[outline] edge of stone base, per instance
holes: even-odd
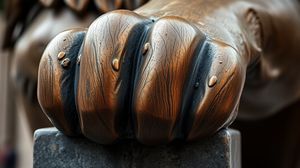
[[[177,167],[182,168],[200,167],[203,168],[207,167],[214,168],[241,168],[241,139],[239,131],[231,129],[223,129],[211,137],[201,141],[189,143],[179,143],[161,146],[145,146],[133,140],[129,140],[123,143],[111,145],[100,145],[83,138],[71,138],[64,135],[55,128],[45,128],[37,130],[34,134],[34,168],[47,167],[92,167],[115,168],[124,168],[139,167],[150,168],[154,167],[171,168]]]

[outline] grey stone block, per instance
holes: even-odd
[[[100,168],[182,168],[240,168],[241,164],[240,151],[240,134],[238,131],[230,129],[225,129],[220,131],[212,137],[202,141],[190,143],[175,143],[168,145],[155,147],[142,145],[132,139],[121,143],[108,146],[97,144],[86,139],[82,138],[73,138],[67,137],[54,128],[44,128],[36,131],[34,137],[34,168],[55,168],[59,167],[66,168],[76,168],[78,167],[91,168],[95,167]]]

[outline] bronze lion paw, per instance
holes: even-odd
[[[87,30],[83,29],[72,30],[61,33],[52,40],[44,52],[39,69],[38,96],[41,106],[54,125],[68,135],[82,134],[92,140],[104,144],[108,144],[133,133],[140,142],[147,144],[154,144],[167,143],[175,139],[183,139],[194,140],[211,134],[223,127],[228,126],[236,116],[236,111],[244,80],[245,68],[243,68],[243,60],[235,48],[226,43],[212,39],[206,35],[194,24],[182,18],[175,16],[168,16],[150,19],[129,11],[115,11],[106,14],[95,20]]]

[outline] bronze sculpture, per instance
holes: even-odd
[[[299,95],[290,87],[298,87],[297,79],[288,79],[282,74],[298,70],[280,58],[284,52],[296,61],[298,57],[297,46],[299,39],[299,2],[294,0],[244,1],[227,0],[203,1],[205,0],[189,1],[171,0],[163,1],[153,0],[133,12],[127,11],[116,11],[103,15],[93,22],[87,31],[83,29],[64,32],[54,38],[47,47],[41,60],[39,72],[38,92],[39,102],[47,115],[57,127],[68,135],[76,135],[82,132],[88,138],[100,143],[109,144],[133,131],[139,141],[146,144],[156,144],[167,143],[175,139],[183,139],[194,140],[211,134],[223,127],[227,126],[235,119],[240,97],[247,73],[246,86],[241,100],[241,117],[250,118],[258,118],[270,115],[294,101]],[[286,23],[290,23],[289,28],[281,25]],[[265,100],[266,96],[270,97],[271,92],[273,97]],[[287,30],[290,36],[283,34]],[[186,8],[178,10],[182,5]],[[253,110],[259,114],[252,114]]]
[[[239,56],[251,55],[255,57],[249,65],[245,63],[237,64],[243,68],[244,68],[242,76],[246,75],[246,81],[240,103],[240,108],[239,117],[243,119],[258,119],[273,115],[278,117],[278,111],[285,110],[285,107],[298,100],[298,85],[297,70],[298,57],[297,42],[299,39],[299,32],[297,31],[299,27],[299,1],[293,0],[283,0],[285,1],[276,0],[258,1],[260,0],[222,1],[204,1],[199,0],[193,1],[158,1],[153,0],[148,4],[137,10],[135,12],[143,16],[136,16],[145,20],[145,25],[132,26],[132,30],[137,31],[133,33],[131,31],[130,36],[134,35],[137,36],[146,27],[147,31],[155,24],[156,29],[159,21],[159,24],[172,23],[176,25],[175,28],[184,28],[185,30],[194,31],[195,37],[192,37],[196,40],[190,43],[194,44],[198,40],[207,43],[207,39],[212,39],[210,35],[215,35],[217,40],[213,41],[214,43],[219,41],[218,45],[221,45],[225,48],[233,48]],[[202,83],[193,81],[189,83],[183,81],[187,79],[195,79],[181,75],[181,73],[191,74],[195,73],[186,71],[192,71],[192,68],[182,64],[179,71],[178,76],[173,77],[178,79],[176,87],[184,86],[184,91],[177,90],[176,95],[176,101],[185,103],[175,105],[172,111],[176,114],[186,112],[183,110],[190,108],[195,108],[195,104],[191,105],[187,96],[177,96],[180,95],[195,95],[206,89],[212,91],[216,90],[216,87],[221,87],[219,82],[225,79],[215,74],[207,77],[205,82]],[[84,14],[95,15],[90,18],[90,22],[100,13],[104,12],[115,3],[115,7],[108,9],[115,9],[121,1],[98,1],[99,3],[103,2],[104,3],[103,7],[90,7],[94,5],[94,1],[89,1],[90,5],[85,5],[88,1],[84,1],[77,3],[75,3],[80,1],[72,1],[42,0],[45,6],[54,7],[56,12],[62,10],[76,18],[78,16],[74,15],[74,11],[79,14],[79,18]],[[24,79],[33,83],[33,87],[36,82],[37,63],[44,47],[48,41],[43,43],[43,44],[33,47],[33,49],[26,51],[39,51],[40,54],[36,53],[36,58],[32,61],[32,54],[20,52],[23,56],[15,56],[15,65],[21,65],[20,67],[16,66],[13,74],[17,74]],[[172,112],[171,117],[170,117],[173,121],[167,121],[168,125],[176,125],[176,128],[171,128],[171,132],[175,134],[174,137],[181,138],[185,138],[190,126],[189,125],[192,118],[186,119],[186,117],[174,117]],[[133,52],[134,49],[145,54],[140,54],[143,60],[148,59],[154,48],[152,43],[144,41],[146,37],[137,37],[145,43],[138,42],[139,46],[132,47],[128,52]],[[74,127],[72,126],[72,120],[66,120],[60,113],[59,117],[51,116],[53,122],[63,124],[69,134],[78,134],[79,130],[76,119],[73,121]],[[130,69],[130,65],[124,63],[119,60],[119,56],[117,59],[113,59],[107,66],[115,73],[120,74],[128,83],[129,79],[125,75],[124,66]],[[38,127],[45,126],[38,117],[40,113],[36,103],[32,103],[34,107],[28,109],[30,121],[33,130]],[[112,102],[118,106],[125,106],[127,113],[132,111],[126,102],[132,101],[132,96],[128,96],[124,93],[117,95],[116,97],[122,97],[126,101],[118,100]],[[26,81],[19,85],[19,90],[24,91],[23,95],[30,95],[23,99],[29,102],[35,95],[35,91],[34,87],[28,92]],[[54,53],[53,60],[63,64],[59,66],[67,66],[66,68],[60,71],[74,79],[73,75],[67,73],[72,69],[70,65],[74,63],[73,59],[68,64],[68,60],[63,61],[64,59],[58,61]],[[60,20],[56,15],[52,15],[55,16],[50,25],[60,25],[59,22],[62,23],[61,30],[56,29],[57,31],[48,36],[48,40],[61,31],[68,28],[67,24],[63,25],[64,22],[62,18]],[[112,12],[108,18],[113,18],[113,15],[118,15],[123,17],[123,23],[126,23],[126,19],[133,19],[134,13],[125,11],[125,13]],[[48,17],[47,12],[43,11],[39,13],[44,13],[44,17],[38,16],[41,19],[38,19],[32,23],[36,29],[30,28],[33,32],[40,27],[44,26],[38,22],[40,21],[46,24],[44,19]],[[118,121],[116,123],[122,128],[117,131],[131,134],[132,128],[136,127],[128,125]],[[167,139],[166,132],[170,132],[170,126],[167,126],[163,129],[156,132],[164,134],[163,141],[149,142],[150,143],[166,143]],[[28,69],[24,65],[22,69],[22,63],[26,64],[27,61],[36,63],[33,73],[29,73]],[[151,90],[147,93],[150,95],[157,93],[162,97],[166,97],[163,92],[157,92],[154,90],[162,90],[166,87],[157,88],[148,90]],[[61,57],[68,58],[69,56],[68,52],[63,53],[63,47],[62,50],[57,53],[55,53]],[[217,67],[224,66],[226,61],[222,60],[218,61],[215,59],[209,58],[216,63],[219,63]],[[119,85],[116,88],[132,95],[133,89],[128,91],[122,87],[120,87],[125,85]],[[147,131],[141,131],[140,136],[146,136],[142,133],[148,133],[147,129],[150,128],[145,124],[147,126],[140,126]],[[146,101],[149,106],[143,106],[153,109],[162,108],[160,107],[152,106],[150,101]],[[175,55],[182,58],[188,56],[180,51]],[[92,124],[86,119],[85,123],[89,126],[85,128],[88,131],[93,129],[88,127]],[[184,19],[169,17],[165,18],[165,15],[176,15]],[[63,4],[72,8],[73,12],[64,9]],[[162,72],[167,69],[162,68],[157,64],[153,64]],[[90,24],[85,19],[86,23],[78,26],[79,27],[86,27]],[[11,38],[9,44],[11,45],[19,39]],[[9,23],[20,23],[13,20],[20,18],[15,16]],[[128,7],[123,3],[127,3],[130,1],[122,1],[121,8]],[[170,35],[161,39],[170,40],[174,39]],[[132,0],[131,4],[136,4],[143,1]],[[23,44],[30,46],[28,42],[23,37]],[[140,115],[139,119],[151,119],[151,117],[144,117]],[[130,76],[130,78],[135,78],[143,81],[143,79],[136,76]],[[243,54],[241,48],[247,48],[246,54]],[[128,114],[121,114],[128,118],[134,118],[137,116],[126,116]],[[222,115],[226,118],[232,111],[228,110],[226,115]],[[282,125],[282,121],[277,121],[274,125]],[[183,43],[173,43],[178,46],[184,46]],[[52,108],[63,107],[62,105],[58,106],[53,104]],[[232,42],[231,46],[226,46],[229,40]],[[227,96],[219,102],[226,102]],[[194,63],[194,61],[187,59],[186,62]],[[30,33],[25,31],[24,34],[28,34],[27,37],[30,37]],[[164,104],[164,102],[156,101],[157,104]],[[226,120],[230,123],[230,117],[229,119],[223,119],[223,123]],[[194,48],[196,51],[195,46],[185,47],[184,48]],[[143,35],[149,33],[154,32],[150,29],[148,33],[143,33]],[[36,113],[33,112],[36,106],[38,110]],[[154,119],[152,120],[162,124],[159,120]],[[15,9],[15,7],[9,11],[20,11]],[[118,28],[113,30],[115,31],[103,30],[104,31],[115,32]],[[68,110],[62,109],[61,112],[68,112]],[[48,14],[54,12],[47,9]],[[145,96],[144,99],[147,100],[151,97]],[[223,38],[227,39],[223,41],[217,38]],[[18,15],[25,15],[21,11]],[[131,121],[127,123],[136,123],[136,121]],[[239,34],[234,31],[243,31]],[[17,83],[21,81],[14,78]],[[239,103],[234,101],[231,105]],[[159,58],[162,63],[164,58]],[[193,87],[191,87],[192,82],[195,82]],[[205,127],[202,129],[213,130]],[[95,33],[95,37],[99,36],[99,34]],[[291,129],[288,125],[285,129]],[[296,148],[292,144],[290,148]],[[131,57],[125,55],[126,59]],[[161,76],[160,78],[164,78],[168,76]],[[107,117],[105,113],[101,116]],[[123,41],[121,38],[116,41]],[[172,48],[174,53],[176,48]],[[190,55],[190,59],[195,57]],[[151,66],[146,70],[151,70]],[[238,98],[238,93],[234,95]],[[269,136],[265,132],[263,135]],[[137,64],[136,59],[133,63]],[[221,103],[218,107],[222,108]],[[95,14],[90,11],[96,11]],[[39,38],[34,38],[38,41],[39,41]],[[81,63],[81,69],[84,63]],[[238,86],[237,89],[244,86]],[[118,115],[115,117],[121,119]],[[111,127],[114,124],[109,123]],[[219,22],[215,21],[219,18]],[[91,44],[94,40],[90,40]],[[231,115],[235,115],[234,111]],[[163,16],[163,19],[158,19]],[[105,84],[110,87],[110,84]],[[207,87],[204,90],[203,86]],[[181,104],[186,104],[185,107]],[[151,22],[153,18],[154,23]],[[186,33],[182,35],[185,37]],[[214,50],[220,52],[221,50]],[[50,87],[46,85],[45,88]],[[174,119],[176,119],[175,124],[174,123]],[[291,121],[289,118],[287,122]],[[87,134],[94,134],[93,132]],[[102,27],[104,30],[104,26],[99,26]],[[102,59],[109,59],[107,58],[101,58]],[[25,8],[25,14],[27,9]],[[229,33],[223,33],[227,31]],[[170,98],[164,98],[167,100]],[[113,110],[117,111],[121,109]],[[71,112],[71,118],[73,116]],[[208,97],[213,98],[213,96]],[[92,121],[94,120],[92,116]]]

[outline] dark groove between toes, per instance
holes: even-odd
[[[77,60],[82,58],[82,52],[85,41],[83,38],[83,41],[77,55],[78,55],[77,57],[76,64],[75,75],[74,80],[73,84],[74,82],[74,88],[73,88],[75,100],[76,109],[78,117],[78,118],[80,117],[80,113],[78,111],[77,98],[78,98],[77,94],[78,96],[78,85],[80,78],[80,60]]]
[[[151,19],[150,21],[146,23],[143,31],[141,35],[138,40],[137,46],[133,46],[136,48],[133,60],[133,64],[132,68],[130,84],[129,91],[129,97],[128,108],[127,108],[130,113],[131,113],[129,116],[130,130],[129,134],[132,134],[129,136],[134,136],[135,128],[135,124],[137,123],[135,114],[133,111],[133,95],[137,79],[138,79],[138,72],[140,72],[142,60],[144,59],[143,52],[142,53],[143,47],[148,40],[150,31],[154,24],[154,21],[153,23]]]
[[[142,58],[142,54],[141,49],[146,39],[147,34],[149,29],[153,24],[152,20],[147,20],[142,22],[135,25],[129,34],[128,38],[125,45],[125,50],[124,55],[120,58],[122,58],[122,66],[120,72],[120,77],[117,81],[123,83],[118,87],[122,87],[118,90],[126,91],[125,96],[119,98],[118,102],[124,102],[125,106],[124,109],[119,109],[126,112],[116,114],[120,116],[116,117],[119,120],[115,122],[118,126],[116,126],[118,132],[120,136],[120,139],[131,137],[133,136],[133,128],[134,128],[132,123],[134,123],[132,115],[133,115],[132,110],[132,101],[134,86],[134,82],[136,75],[137,70]]]
[[[69,121],[70,127],[70,128],[74,130],[72,132],[80,133],[79,119],[78,114],[76,108],[75,99],[74,86],[76,82],[74,82],[76,71],[76,62],[78,55],[78,53],[81,47],[82,42],[85,36],[85,32],[79,32],[81,33],[76,33],[75,37],[74,37],[72,42],[70,45],[71,47],[66,54],[67,58],[69,58],[71,62],[67,69],[64,69],[60,80],[61,80],[61,94],[64,113],[65,118]]]
[[[184,116],[182,118],[182,131],[184,135],[183,135],[185,140],[192,128],[192,126],[194,122],[196,114],[197,106],[202,100],[206,90],[205,91],[206,85],[206,79],[207,79],[212,62],[213,53],[210,52],[210,48],[209,44],[205,41],[201,43],[200,43],[198,47],[198,49],[195,53],[196,57],[195,58],[194,64],[192,67],[192,71],[191,75],[189,79],[190,79],[186,87],[186,92],[183,103],[183,107],[182,112]],[[194,86],[197,85],[196,87]]]

